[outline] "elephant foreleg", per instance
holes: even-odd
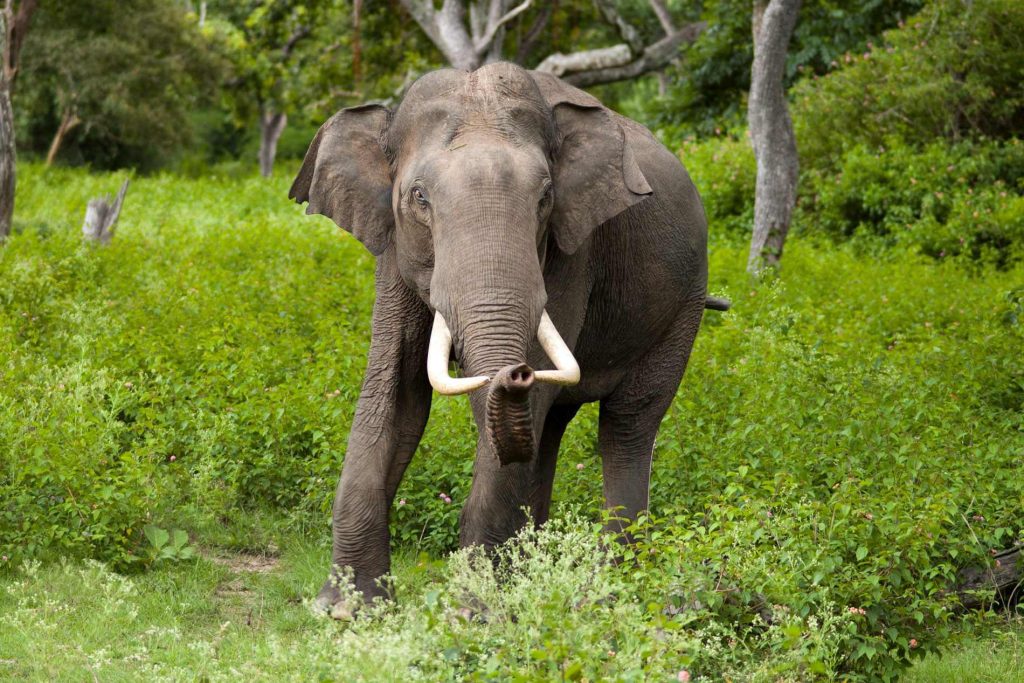
[[[379,579],[390,571],[390,542],[388,515],[398,485],[422,435],[430,410],[431,390],[426,374],[426,352],[432,318],[428,308],[400,279],[392,249],[378,258],[371,347],[364,381],[357,405],[342,471],[333,506],[332,576],[319,592],[317,605],[337,617],[345,617],[353,606],[341,604],[337,574],[350,572],[356,587],[367,601],[388,592]]]
[[[659,426],[680,384],[700,321],[703,305],[702,300],[677,321],[664,339],[636,364],[624,381],[601,403],[599,422],[599,449],[602,461],[605,503],[618,519],[610,523],[609,530],[619,532],[648,507],[651,464],[654,444]]]
[[[537,467],[531,505],[531,511],[535,525],[543,525],[549,518],[553,485],[561,440],[567,427],[579,409],[579,405],[552,406],[547,416],[538,446]]]

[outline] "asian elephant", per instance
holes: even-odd
[[[698,193],[679,160],[640,125],[605,108],[592,96],[550,75],[495,62],[472,72],[444,69],[417,79],[395,110],[373,104],[344,109],[328,120],[314,137],[289,194],[312,214],[324,214],[357,237],[376,258],[376,292],[369,359],[333,508],[333,572],[346,571],[366,600],[388,593],[379,579],[390,570],[388,511],[427,422],[433,388],[445,395],[468,393],[478,431],[472,488],[460,518],[460,544],[500,545],[526,523],[526,507],[537,524],[547,520],[560,439],[582,403],[600,401],[599,438],[606,505],[629,519],[647,507],[652,450],[659,425],[677,390],[706,307],[725,307],[727,302],[706,298],[707,268],[706,219]],[[316,605],[338,617],[348,613],[333,577],[321,590]],[[450,358],[461,368],[461,378],[448,375]]]

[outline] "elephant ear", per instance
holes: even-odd
[[[534,79],[546,101],[553,111],[559,142],[555,155],[553,173],[555,200],[551,216],[551,223],[559,248],[570,255],[587,239],[595,228],[652,194],[652,190],[639,167],[624,130],[614,115],[590,95],[549,74],[534,72]]]
[[[307,214],[321,214],[329,217],[339,226],[350,232],[376,256],[382,253],[390,243],[394,221],[391,203],[392,184],[389,167],[382,143],[391,115],[391,111],[380,105],[364,105],[341,110],[322,125],[309,147],[302,166],[289,192],[289,197],[300,203],[308,200]]]

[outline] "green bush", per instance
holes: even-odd
[[[915,149],[893,139],[886,149],[874,150],[861,146],[850,149],[836,164],[837,169],[809,169],[803,176],[801,211],[796,224],[805,231],[821,231],[836,239],[868,236],[881,237],[886,245],[904,245],[936,258],[963,256],[972,260],[989,262],[1004,267],[1024,254],[1024,144],[1015,138],[1003,143],[983,141],[949,145],[939,142]]]
[[[650,495],[656,520],[640,529],[653,554],[631,558],[628,590],[706,634],[690,651],[692,669],[713,677],[743,671],[799,680],[833,671],[870,681],[889,676],[917,654],[942,644],[954,599],[948,594],[956,570],[1020,539],[1024,485],[1015,470],[1024,450],[1023,266],[1008,259],[1003,271],[923,258],[901,248],[867,258],[860,248],[792,242],[778,282],[751,290],[744,269],[745,247],[717,239],[711,258],[712,290],[732,296],[734,311],[707,315],[684,382],[658,436]],[[373,258],[325,219],[310,218],[284,199],[288,179],[151,177],[133,183],[116,239],[103,249],[80,244],[77,227],[87,198],[116,187],[120,178],[24,165],[20,178],[16,233],[0,251],[0,342],[7,351],[0,375],[0,568],[46,556],[97,557],[123,568],[147,566],[152,553],[144,528],[211,530],[271,513],[285,519],[276,534],[308,532],[326,539],[328,513],[369,345]],[[467,401],[437,398],[424,441],[400,488],[391,524],[396,545],[437,555],[456,546],[458,511],[469,490],[475,438]],[[751,182],[745,142],[725,138],[682,150],[704,194],[713,225],[725,225],[746,206],[734,185]],[[566,433],[555,489],[558,509],[582,509],[597,517],[602,502],[595,406],[586,407]],[[1019,149],[1008,143],[977,154],[964,146],[957,161],[978,182],[1008,175],[1019,161]],[[943,152],[898,149],[893,158],[921,170],[922,183],[958,182],[926,171],[948,158]],[[824,217],[856,192],[840,184],[815,210]],[[851,176],[887,168],[865,152],[851,154]],[[884,217],[917,200],[908,190],[885,207]]]
[[[723,237],[730,241],[744,241],[748,238],[753,221],[753,201],[756,177],[756,165],[751,145],[745,135],[740,137],[722,136],[699,142],[692,139],[684,140],[678,153],[700,193],[707,217],[710,235],[713,240]]]
[[[668,86],[664,94],[659,96],[652,78],[628,85],[633,96],[619,100],[629,114],[670,133],[709,135],[716,131],[738,125],[746,120],[745,102],[749,92],[753,45],[750,3],[745,0],[704,0],[696,6],[707,25],[695,42],[687,47],[684,59],[676,60],[665,71]],[[886,29],[919,10],[926,0],[863,0],[854,3],[831,0],[804,0],[788,49],[785,78],[787,86],[806,74],[827,72],[832,61],[851,51],[860,53]]]
[[[804,166],[827,168],[842,159],[842,153],[861,144],[873,149],[889,144],[894,137],[910,144],[924,145],[943,138],[950,141],[985,136],[998,139],[1020,134],[1024,126],[1024,93],[1019,86],[1024,77],[1024,6],[1016,0],[932,0],[923,11],[908,21],[906,26],[886,32],[883,41],[860,54],[848,53],[834,63],[837,70],[827,76],[806,78],[793,89],[796,134]]]

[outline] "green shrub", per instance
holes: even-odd
[[[673,134],[711,135],[714,131],[735,126],[746,120],[745,102],[749,92],[753,46],[750,3],[745,0],[704,0],[698,5],[701,18],[708,24],[693,44],[687,47],[684,59],[676,60],[665,70],[667,85],[664,95],[659,96],[652,78],[629,83],[630,97],[618,101],[629,114]],[[833,0],[803,0],[799,17],[789,44],[785,77],[787,86],[806,74],[827,72],[831,61],[850,51],[861,53],[872,40],[877,41],[882,32],[920,9],[926,0],[862,0],[858,2],[837,2]]]
[[[1023,265],[1007,258],[1004,270],[925,258],[901,248],[869,256],[856,246],[812,245],[798,237],[787,247],[786,266],[776,283],[751,289],[744,270],[746,246],[717,239],[711,255],[711,289],[734,299],[731,313],[707,313],[686,377],[658,435],[651,491],[652,523],[641,528],[655,554],[629,560],[633,578],[616,578],[643,608],[632,615],[657,635],[663,621],[645,606],[656,603],[695,628],[675,646],[702,675],[797,679],[836,674],[876,681],[944,642],[952,600],[948,593],[956,570],[1020,540],[1024,484],[1016,471],[1024,450]],[[0,570],[32,557],[90,555],[124,568],[145,566],[152,545],[143,528],[207,530],[273,514],[286,519],[277,534],[308,532],[326,540],[328,513],[369,345],[373,260],[357,242],[284,200],[287,180],[144,178],[133,184],[116,239],[105,249],[81,245],[77,234],[85,200],[117,185],[119,178],[23,165],[15,234],[0,251],[0,343],[7,351],[0,374],[0,559]],[[400,488],[391,524],[396,545],[433,554],[455,548],[459,508],[469,491],[475,436],[467,401],[437,398],[422,446]],[[843,202],[857,198],[857,188],[875,187],[882,224],[894,226],[907,207],[938,220],[924,190],[904,186],[896,198],[885,197],[903,167],[964,202],[1018,167],[1020,148],[1009,144],[955,147],[957,168],[974,180],[960,184],[944,165],[954,152],[893,147],[892,165],[861,150],[850,155],[850,186],[831,184],[800,217],[827,216],[841,235]],[[725,225],[747,206],[733,185],[751,179],[745,142],[724,139],[683,148],[684,158],[704,190],[712,225]],[[595,406],[587,406],[566,432],[555,488],[557,508],[598,512],[602,503]],[[532,673],[556,662],[541,659],[521,666]],[[828,186],[824,173],[807,187]],[[774,604],[790,610],[769,619]]]
[[[827,76],[806,78],[793,89],[796,134],[804,167],[829,167],[842,159],[842,153],[860,144],[875,149],[895,138],[911,144],[927,144],[939,139],[954,141],[969,137],[1007,138],[1024,130],[1024,93],[1019,86],[1024,77],[1024,6],[1016,0],[932,0],[922,12],[910,19],[904,27],[886,32],[883,42],[861,54],[847,54],[835,63],[837,70]]]
[[[1015,138],[1003,143],[984,141],[949,145],[939,142],[916,149],[892,139],[886,149],[874,150],[861,146],[851,149],[836,162],[836,169],[810,169],[803,175],[801,210],[796,223],[801,229],[811,232],[821,231],[838,240],[862,236],[882,237],[886,245],[904,245],[936,258],[963,256],[972,260],[990,262],[1002,267],[1024,255],[1024,146]]]
[[[751,145],[744,134],[739,137],[727,136],[718,137],[699,142],[692,139],[685,140],[678,152],[701,196],[707,217],[711,239],[723,237],[735,241],[742,241],[748,238],[753,221],[753,201],[756,176],[756,165]]]

